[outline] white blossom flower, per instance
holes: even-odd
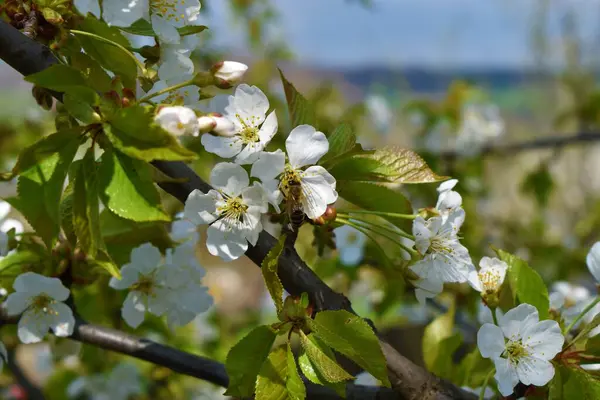
[[[340,262],[345,265],[350,266],[355,266],[363,259],[364,251],[364,247],[367,239],[365,234],[347,225],[344,225],[334,230],[336,245],[339,252]]]
[[[461,126],[459,130],[456,144],[458,149],[467,153],[471,153],[477,150],[482,145],[503,135],[505,129],[505,125],[499,111],[498,107],[492,104],[469,104],[463,109]]]
[[[122,308],[122,316],[126,323],[135,329],[143,322],[146,311],[158,316],[166,313],[169,325],[178,323],[189,317],[189,313],[195,313],[192,317],[205,310],[213,304],[201,282],[203,271],[193,256],[193,249],[189,246],[178,246],[173,253],[169,253],[165,262],[158,249],[150,244],[146,243],[132,250],[130,263],[125,265],[121,270],[122,279],[111,278],[110,287],[120,290],[130,289]],[[173,317],[173,315],[185,315],[185,318]]]
[[[7,218],[12,208],[8,202],[0,200],[0,257],[6,256],[9,252],[8,245],[9,247],[9,239],[7,233],[12,229],[14,229],[15,233],[18,234],[22,233],[24,230],[23,224],[19,221],[11,218]]]
[[[276,205],[282,200],[299,202],[302,210],[310,219],[315,219],[324,214],[328,205],[334,203],[338,197],[335,178],[323,167],[314,165],[326,154],[329,148],[329,144],[325,135],[309,125],[300,125],[293,129],[286,140],[287,162],[285,153],[280,150],[273,152],[263,152],[253,165],[251,171],[251,175],[260,178],[269,200],[272,204]],[[294,187],[300,187],[299,193],[295,193]]]
[[[206,115],[199,118],[200,132],[204,133],[207,132],[211,132],[216,134],[220,136],[230,137],[236,135],[236,127],[229,119],[218,113],[210,113]]]
[[[127,400],[133,395],[139,395],[143,393],[140,373],[138,369],[135,365],[127,363],[122,363],[113,368],[108,376],[100,374],[84,377],[79,377],[70,383],[67,389],[67,393],[70,398],[77,398],[83,394],[87,395],[87,398],[91,400]]]
[[[179,43],[181,38],[177,28],[197,24],[201,6],[199,0],[133,0],[129,1],[117,0],[103,0],[103,16],[105,21],[112,25],[124,27],[129,26],[140,19],[145,19],[151,22],[154,31],[162,43]]]
[[[419,279],[411,283],[415,286],[415,296],[418,302],[422,305],[426,304],[426,300],[430,298],[434,298],[438,296],[443,290],[443,282],[436,276],[432,276],[425,279]]]
[[[189,80],[193,77],[195,68],[194,63],[190,58],[191,54],[198,45],[200,40],[194,35],[183,37],[181,43],[173,44],[168,44],[162,43],[160,46],[160,60],[158,66],[158,74],[160,82],[164,82],[166,86],[170,86],[184,82]],[[200,98],[197,86],[192,86],[196,101]]]
[[[254,246],[262,229],[261,215],[267,212],[268,205],[261,187],[256,185],[249,186],[249,178],[247,172],[239,165],[232,163],[220,163],[213,168],[210,179],[211,185],[215,188],[205,194],[198,190],[194,190],[188,197],[185,206],[184,213],[185,217],[197,225],[210,225],[207,231],[207,248],[212,255],[218,256],[227,261],[235,260],[243,255],[248,247],[248,242]]]
[[[1,341],[0,344],[0,372],[2,371],[4,362],[6,362],[8,358],[7,350],[5,346]]]
[[[447,219],[449,215],[461,207],[462,203],[462,199],[461,195],[457,192],[452,190],[456,185],[459,181],[456,179],[451,179],[440,184],[437,190],[439,194],[437,203],[436,208],[441,216],[443,217],[443,220]]]
[[[235,157],[235,162],[241,164],[252,164],[277,132],[278,126],[275,110],[265,117],[269,107],[269,102],[266,96],[258,87],[242,84],[237,87],[234,96],[229,96],[229,103],[225,110],[225,117],[235,125],[235,134],[226,137],[204,134],[201,140],[206,151],[216,154],[224,158],[230,158]]]
[[[483,294],[494,294],[498,292],[505,279],[508,266],[505,262],[496,258],[483,257],[480,261],[480,271],[472,270],[469,274],[469,282],[472,287]]]
[[[423,259],[418,261],[409,268],[427,283],[419,285],[427,287],[429,292],[436,293],[443,283],[450,282],[466,282],[470,271],[474,270],[468,251],[459,241],[457,234],[459,228],[464,220],[464,210],[460,209],[449,215],[445,221],[440,217],[434,217],[426,220],[419,216],[413,221],[413,233],[415,237],[415,246],[419,253],[423,255]]]
[[[380,133],[385,134],[389,132],[393,119],[394,115],[385,97],[378,95],[369,95],[365,101],[365,104],[370,116],[372,122]]]
[[[480,325],[487,323],[494,324],[492,312],[490,308],[482,302],[479,302],[477,312],[477,320]],[[498,307],[496,310],[495,314],[498,316],[504,315],[503,311]]]
[[[24,343],[33,343],[41,341],[50,328],[55,335],[62,337],[70,336],[73,332],[75,321],[72,311],[64,302],[69,296],[69,290],[56,278],[49,278],[32,272],[28,272],[18,276],[13,285],[15,292],[9,295],[6,301],[6,308],[9,315],[15,315],[22,314],[18,324],[18,337]]]
[[[550,307],[555,310],[568,309],[572,307],[588,301],[591,299],[591,293],[587,288],[564,281],[558,281],[553,284],[549,295],[550,303]]]
[[[175,136],[189,135],[196,136],[198,135],[199,129],[198,119],[194,111],[189,108],[181,106],[175,106],[173,107],[162,107],[154,119],[156,123],[160,125],[166,131]]]
[[[217,64],[212,68],[213,74],[215,78],[219,79],[228,85],[233,85],[239,82],[247,71],[248,66],[242,63],[231,61],[224,61]]]
[[[551,320],[539,321],[539,315],[536,308],[528,304],[521,304],[509,311],[503,316],[498,316],[499,326],[491,324],[484,324],[480,329],[477,336],[478,347],[483,357],[492,359],[496,368],[495,376],[500,393],[504,396],[511,395],[514,387],[519,381],[526,385],[544,386],[553,378],[555,372],[553,366],[550,362],[562,349],[564,338],[557,322]]]
[[[195,245],[199,239],[199,234],[197,230],[197,226],[188,220],[184,218],[184,213],[179,213],[174,217],[178,218],[172,223],[170,233],[171,239],[178,242],[182,242],[190,244]]]
[[[592,247],[587,255],[586,260],[587,266],[590,272],[595,279],[597,283],[600,283],[600,242],[596,242]]]

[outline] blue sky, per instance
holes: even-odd
[[[328,66],[353,65],[412,65],[440,67],[455,66],[523,66],[531,63],[530,30],[536,4],[545,0],[373,0],[374,8],[366,9],[354,3],[343,0],[272,0],[281,14],[280,33],[296,52],[298,62]],[[560,14],[569,4],[576,7],[582,34],[589,38],[600,37],[600,26],[595,22],[600,20],[600,0],[550,0],[549,31],[554,40],[558,40]],[[214,13],[207,23],[223,42],[239,50],[243,47],[243,40],[239,30],[232,28],[232,18],[228,15],[226,1],[215,0],[210,3]]]

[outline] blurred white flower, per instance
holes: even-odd
[[[101,13],[100,6],[98,0],[74,0],[73,4],[74,4],[78,11],[84,16],[90,13],[98,18],[100,17]]]
[[[267,212],[268,206],[262,189],[258,185],[249,186],[249,178],[247,172],[239,165],[232,163],[219,163],[212,169],[210,181],[214,188],[205,194],[198,190],[194,190],[187,198],[184,213],[185,217],[196,225],[208,225],[206,245],[210,253],[221,258],[226,261],[232,261],[242,256],[248,248],[248,242],[254,246],[262,229],[261,215]]]
[[[49,278],[32,272],[28,272],[18,276],[13,285],[15,292],[9,295],[6,301],[6,308],[9,315],[17,315],[22,314],[18,324],[18,337],[24,343],[31,343],[40,342],[51,328],[55,335],[61,337],[70,336],[73,332],[75,321],[72,311],[64,302],[69,297],[70,291],[56,278]]]
[[[475,152],[483,145],[503,135],[505,130],[505,125],[497,106],[489,104],[482,105],[478,104],[469,104],[464,107],[462,115],[462,123],[459,129],[456,145],[458,150],[467,153],[471,153]]]
[[[9,251],[8,252],[9,239],[7,233],[12,229],[14,229],[16,234],[21,234],[24,230],[23,224],[19,221],[11,218],[7,218],[12,208],[8,202],[0,200],[0,257],[3,257],[7,255]]]
[[[567,309],[587,301],[591,299],[591,294],[587,288],[564,281],[558,281],[553,284],[549,295],[550,301],[550,307],[557,310],[563,309]]]
[[[269,101],[265,94],[257,87],[241,84],[236,89],[234,96],[229,96],[229,104],[225,109],[225,117],[235,125],[235,133],[231,135],[217,136],[209,134],[203,134],[201,141],[206,151],[216,154],[223,158],[230,158],[235,157],[235,162],[239,164],[250,164],[256,161],[259,155],[277,132],[278,124],[275,110],[266,116],[269,106]]]
[[[587,255],[586,260],[587,266],[590,272],[595,279],[597,283],[600,283],[600,242],[596,242],[592,247]]]
[[[344,225],[334,230],[337,249],[339,253],[340,262],[347,266],[356,266],[362,261],[364,254],[364,247],[367,239],[365,234],[347,225]]]
[[[172,223],[171,228],[170,235],[172,240],[179,242],[187,243],[191,245],[195,245],[199,239],[199,234],[196,225],[184,218],[184,213],[179,213],[175,216],[176,220]]]
[[[555,371],[551,361],[562,349],[564,338],[557,322],[551,320],[539,321],[538,309],[528,304],[521,304],[509,311],[503,316],[497,315],[499,326],[491,324],[484,324],[480,329],[477,336],[478,347],[483,357],[492,359],[496,368],[495,377],[498,383],[498,389],[503,396],[507,396],[513,393],[514,386],[520,382],[526,385],[544,386],[553,378]]]
[[[188,135],[197,136],[199,131],[198,119],[194,111],[188,107],[178,106],[174,106],[172,107],[162,107],[154,119],[155,122],[172,135],[177,136]]]
[[[99,374],[85,377],[80,377],[71,382],[67,388],[67,395],[71,398],[76,398],[84,394],[91,400],[127,400],[133,395],[139,395],[143,393],[141,378],[139,370],[135,365],[127,363],[121,363],[112,370],[108,375]]]
[[[371,95],[366,98],[365,103],[372,122],[380,133],[384,134],[389,132],[393,118],[393,114],[385,97],[377,95]]]
[[[201,282],[204,272],[195,259],[193,248],[185,245],[176,247],[173,252],[169,252],[165,261],[156,247],[146,243],[132,250],[130,262],[121,268],[122,280],[112,277],[109,284],[112,288],[119,290],[130,289],[122,308],[122,316],[126,323],[136,329],[144,320],[146,311],[158,316],[166,314],[169,326],[177,326],[187,324],[198,314],[207,310],[212,304],[212,299]]]
[[[248,68],[248,66],[242,63],[231,61],[223,61],[213,66],[212,71],[215,78],[219,79],[229,86],[233,85],[237,83],[242,79],[246,72]]]
[[[334,203],[338,197],[335,178],[323,167],[314,165],[329,151],[329,144],[325,135],[309,125],[300,125],[293,129],[286,140],[286,147],[288,160],[286,163],[286,155],[280,150],[273,152],[263,152],[253,165],[251,171],[251,175],[260,179],[269,199],[272,204],[276,205],[282,200],[299,202],[302,210],[310,219],[315,219],[324,214],[328,205]],[[295,193],[294,188],[299,186],[300,193]]]

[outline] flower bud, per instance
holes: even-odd
[[[214,123],[215,121],[215,126],[212,130],[214,133],[220,136],[229,137],[234,136],[236,132],[233,122],[226,118],[221,114],[217,113],[212,113],[208,115],[213,119]]]
[[[332,205],[328,205],[326,210],[322,217],[324,218],[326,222],[328,222],[335,221],[335,220],[337,216],[337,212],[336,208]]]
[[[210,132],[216,127],[217,123],[212,117],[208,116],[202,116],[198,118],[199,132],[199,133],[203,133]]]
[[[231,61],[223,61],[213,66],[211,70],[216,81],[216,86],[221,88],[230,87],[240,81],[246,72],[248,68],[248,66],[242,63]]]
[[[198,119],[194,111],[190,108],[179,106],[173,107],[164,107],[160,109],[154,120],[165,130],[175,136],[188,135],[198,136],[199,126]]]

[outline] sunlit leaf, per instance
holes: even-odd
[[[100,228],[98,190],[98,175],[96,163],[94,159],[94,149],[90,148],[78,166],[75,176],[73,190],[73,204],[72,208],[73,222],[73,226],[80,248],[90,257],[95,258],[98,250],[104,248]]]
[[[290,114],[291,126],[293,128],[299,125],[306,124],[310,125],[318,129],[316,115],[314,108],[302,94],[298,92],[294,85],[287,80],[281,70],[279,70],[288,106],[289,114]]]
[[[268,290],[275,304],[277,312],[279,313],[283,306],[283,286],[277,274],[278,270],[279,258],[283,250],[285,242],[285,235],[282,235],[279,239],[278,243],[269,252],[261,264],[261,270]]]
[[[353,376],[344,370],[338,363],[332,351],[312,333],[308,337],[301,329],[299,332],[302,346],[313,366],[326,381],[334,383],[341,382],[353,379]]]
[[[304,400],[306,397],[306,389],[297,369],[296,362],[290,345],[288,342],[287,349],[287,373],[286,388],[290,399],[295,400]]]
[[[256,400],[284,400],[289,398],[286,385],[288,370],[286,346],[280,346],[272,350],[267,359],[261,366],[256,383]]]

